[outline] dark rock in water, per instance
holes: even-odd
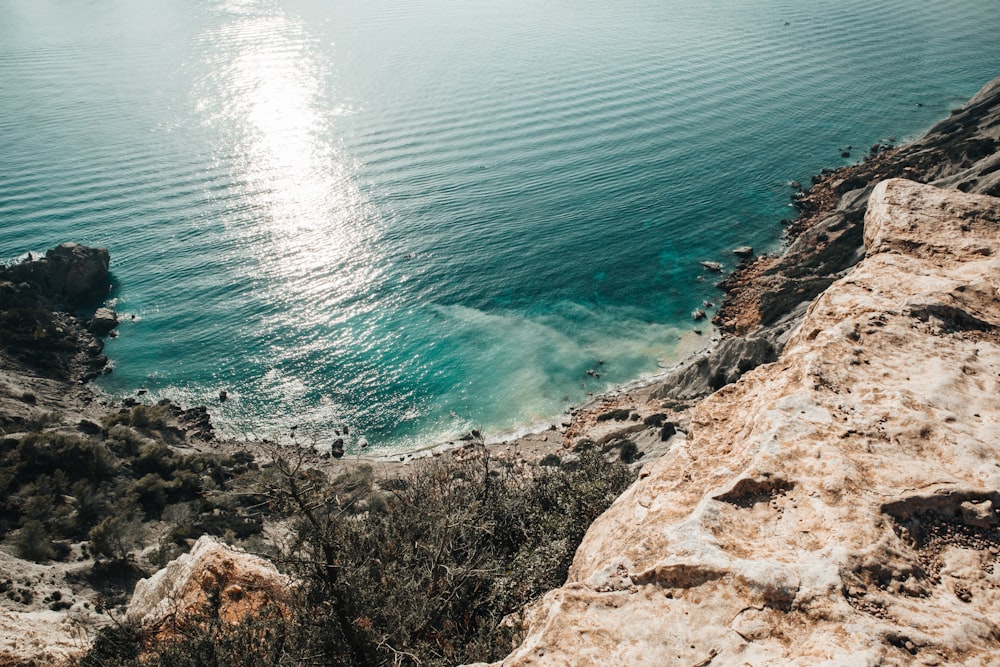
[[[841,151],[840,155],[841,155],[842,158],[849,158],[851,155],[850,151]]]
[[[50,297],[75,305],[87,300],[104,296],[108,290],[108,275],[110,256],[106,248],[93,248],[70,242],[61,244],[47,252],[44,258],[24,262],[7,267],[7,278],[14,282],[26,282]]]
[[[701,309],[695,309],[691,314],[693,320],[698,321],[702,320],[706,318],[706,312]]]
[[[228,400],[228,392],[225,390],[220,390],[219,395],[219,400],[220,402],[224,402]]]
[[[63,243],[45,254],[50,263],[53,287],[62,292],[71,303],[90,298],[104,296],[108,290],[108,276],[110,257],[107,248],[92,248],[73,243]]]
[[[330,456],[334,458],[339,459],[343,457],[345,453],[344,440],[341,438],[337,438],[331,445]]]
[[[671,437],[676,434],[676,429],[675,425],[671,422],[667,422],[662,425],[660,432],[660,441],[666,441]]]
[[[113,309],[102,307],[96,310],[88,325],[91,332],[98,336],[107,336],[118,324],[118,320],[117,315]]]
[[[734,249],[733,254],[741,258],[748,258],[753,256],[754,251],[752,246],[742,246]]]
[[[93,305],[92,299],[105,295],[108,287],[108,252],[104,249],[86,248],[77,244],[64,244],[49,251],[46,257],[28,260],[8,266],[0,266],[0,346],[45,375],[82,383],[107,372],[107,359],[101,353],[103,344],[90,329],[90,318],[82,319],[68,310]],[[104,333],[114,319],[101,312],[95,326]]]
[[[706,269],[713,272],[721,272],[722,268],[721,263],[713,261],[709,261],[699,261],[700,265]]]
[[[788,184],[793,188],[798,190],[802,188],[802,184],[799,181],[793,180]]]
[[[178,405],[172,410],[189,435],[208,441],[215,439],[215,428],[212,424],[212,417],[208,413],[208,409],[203,405],[197,405],[182,411]]]
[[[480,441],[483,439],[480,431],[474,429],[460,437],[461,441],[469,442],[474,441]]]

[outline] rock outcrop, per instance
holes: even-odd
[[[871,196],[864,227],[865,259],[814,302],[776,361],[754,369],[691,409],[687,439],[676,436],[668,453],[641,472],[640,479],[591,527],[577,553],[567,582],[526,612],[526,638],[501,665],[713,665],[996,665],[1000,649],[1000,409],[1000,200],[895,179],[878,184]]]
[[[862,228],[868,197],[877,183],[890,178],[899,177],[972,193],[1000,196],[1000,81],[999,77],[986,85],[971,99],[915,142],[898,147],[873,150],[869,158],[856,165],[835,170],[825,170],[808,191],[797,193],[792,199],[802,215],[795,220],[786,221],[789,244],[782,254],[745,262],[720,285],[727,290],[727,297],[712,321],[728,334],[764,336],[780,346],[779,338],[786,328],[779,323],[800,305],[811,301],[863,257]]]
[[[25,282],[33,285],[50,297],[74,306],[90,299],[103,297],[108,292],[110,256],[107,249],[88,247],[72,242],[66,242],[46,252],[45,257],[16,264],[6,269],[8,279],[14,282]]]
[[[186,625],[214,618],[230,623],[238,623],[250,617],[270,614],[287,615],[291,584],[269,561],[221,544],[209,536],[203,536],[195,544],[190,553],[180,556],[149,578],[138,581],[128,608],[128,618],[139,623],[144,629],[161,639],[171,636]]]
[[[101,307],[96,310],[88,325],[91,332],[99,336],[105,336],[118,326],[118,320],[117,315],[114,310],[106,307]]]
[[[91,318],[78,311],[93,309],[109,290],[109,254],[106,248],[91,248],[75,243],[63,243],[47,252],[45,257],[37,259],[32,258],[9,266],[0,266],[0,366],[9,369],[23,365],[29,371],[58,379],[85,382],[98,376],[107,369],[108,360],[102,353],[104,343],[95,336],[108,334],[117,322],[109,309],[98,308],[98,318]],[[4,428],[3,417],[0,413],[0,428]]]

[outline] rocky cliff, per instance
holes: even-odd
[[[577,553],[566,585],[546,595],[528,614],[528,636],[501,665],[734,665],[997,664],[1000,657],[1000,535],[997,511],[1000,506],[1000,224],[1000,199],[893,179],[879,184],[871,195],[864,227],[865,259],[815,301],[776,362],[756,368],[691,409],[691,428],[592,526]]]

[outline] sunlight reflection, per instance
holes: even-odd
[[[212,124],[226,129],[232,143],[224,149],[233,152],[237,180],[246,184],[245,191],[251,218],[241,231],[249,236],[246,245],[277,292],[274,296],[283,302],[281,286],[298,292],[296,282],[309,277],[309,287],[340,292],[361,290],[372,274],[366,246],[365,218],[371,214],[352,178],[351,167],[337,151],[333,126],[336,117],[349,113],[348,107],[329,104],[333,95],[331,69],[303,22],[264,0],[229,0],[223,10],[228,23],[208,37],[213,42],[213,78],[199,93],[199,106]]]

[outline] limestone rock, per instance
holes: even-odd
[[[188,623],[197,622],[207,614],[216,616],[225,622],[237,623],[252,615],[269,614],[287,614],[291,582],[268,561],[224,545],[204,535],[195,544],[190,553],[180,556],[152,576],[137,583],[127,611],[128,618],[136,621],[162,638]]]
[[[772,362],[776,357],[774,346],[766,339],[759,337],[733,337],[722,340],[719,344],[684,362],[654,393],[654,397],[687,400],[701,398],[729,383],[734,382],[745,372],[762,364]]]
[[[996,665],[1000,649],[1000,537],[995,509],[1000,503],[1000,262],[1000,200],[895,179],[880,183],[872,193],[864,228],[867,257],[817,299],[775,362],[755,368],[693,408],[688,439],[675,445],[593,524],[578,550],[566,584],[526,611],[527,634],[520,646],[499,665],[712,665]]]
[[[0,667],[73,667],[79,665],[89,646],[87,638],[95,636],[100,629],[111,621],[108,616],[97,611],[93,598],[72,584],[84,573],[80,565],[63,564],[55,567],[50,563],[42,564],[21,560],[4,550],[0,550],[0,618]]]

